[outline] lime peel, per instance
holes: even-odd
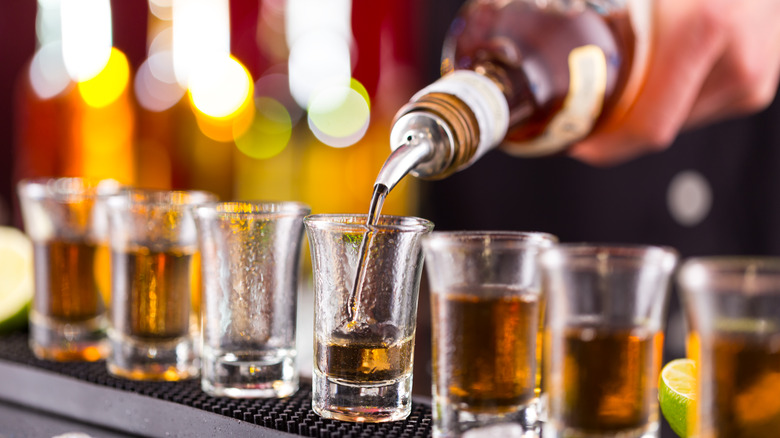
[[[662,413],[672,429],[676,433],[681,437],[686,438],[694,435],[695,425],[694,420],[695,414],[696,368],[695,361],[688,359],[677,359],[668,363],[663,369],[659,378],[659,402]]]
[[[33,253],[31,240],[24,234],[14,227],[0,226],[0,333],[4,333],[21,327],[26,324],[29,307],[33,296]]]

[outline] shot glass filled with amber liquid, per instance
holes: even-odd
[[[780,257],[727,257],[697,257],[683,263],[677,278],[690,330],[689,356],[695,358],[697,375],[696,408],[693,424],[698,435],[703,438],[748,437],[767,437],[780,435]]]
[[[615,246],[584,244],[568,244],[546,250],[540,258],[543,285],[549,296],[545,335],[544,374],[544,389],[548,398],[548,417],[544,427],[544,437],[599,438],[615,437],[636,438],[657,437],[659,432],[657,385],[662,360],[663,328],[669,281],[678,259],[676,252],[669,248],[646,246]]]
[[[312,407],[317,414],[325,418],[356,422],[385,422],[402,420],[410,414],[412,403],[412,375],[419,283],[422,273],[422,237],[431,232],[434,224],[422,218],[393,216],[378,216],[372,225],[367,225],[367,215],[335,215],[320,214],[308,216],[303,220],[310,243],[314,275],[315,301],[314,326],[315,330]]]
[[[558,239],[549,234],[500,231],[471,231],[467,232],[434,232],[423,241],[427,272],[431,290],[433,338],[433,397],[434,437],[458,437],[480,428],[494,436],[511,436],[533,431],[538,425],[537,371],[538,367],[537,346],[543,300],[536,259],[541,250],[553,246]]]
[[[197,376],[199,372],[199,306],[201,291],[201,275],[196,228],[192,210],[195,205],[217,200],[215,196],[207,192],[130,190],[109,199],[108,208],[111,229],[112,287],[113,301],[109,334],[111,353],[107,359],[108,371],[114,375],[137,380],[179,380]]]
[[[107,352],[106,329],[108,321],[107,314],[110,298],[110,269],[105,201],[107,197],[117,193],[121,187],[116,181],[81,178],[43,178],[20,181],[18,188],[25,228],[34,245],[34,263],[35,289],[30,318],[30,347],[38,358],[60,361],[95,361],[104,358]]]

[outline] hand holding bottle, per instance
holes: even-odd
[[[775,95],[780,77],[780,28],[776,25],[780,16],[780,3],[776,0],[750,0],[744,1],[722,0],[655,0],[653,45],[645,84],[631,109],[623,115],[616,114],[586,138],[571,148],[569,153],[576,158],[594,165],[616,164],[650,152],[665,149],[682,130],[757,111],[767,106]]]

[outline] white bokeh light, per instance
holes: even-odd
[[[38,97],[44,99],[51,98],[63,92],[71,84],[71,79],[66,69],[62,55],[62,48],[59,42],[45,44],[37,50],[31,62],[29,70],[29,77],[32,88]]]
[[[61,0],[61,9],[62,46],[64,63],[69,74],[74,80],[83,81],[93,78],[105,67],[111,54],[112,42],[112,21],[110,4],[109,0]]]
[[[289,74],[291,94],[302,108],[308,108],[311,98],[316,94],[329,87],[337,87],[341,89],[349,86],[351,75],[350,55],[348,46],[341,36],[334,32],[322,31],[320,32],[311,32],[297,39],[295,45],[291,48],[289,60]]]
[[[215,57],[204,61],[198,68],[194,69],[190,76],[189,87],[193,103],[198,110],[207,115],[215,118],[226,117],[237,111],[250,96],[253,82],[247,70],[233,57],[225,56],[223,57]]]
[[[199,66],[203,65],[205,59],[227,58],[230,53],[230,32],[229,5],[227,0],[173,0],[173,29],[174,69],[178,82],[184,86],[188,86],[190,76]]]
[[[175,79],[172,72],[171,52],[161,52],[152,55],[143,62],[136,73],[134,90],[140,105],[148,110],[158,112],[166,110],[176,104],[184,95],[186,91]],[[171,70],[169,75],[165,76],[160,74],[161,70],[159,65],[155,68],[155,64],[166,64],[166,58]]]

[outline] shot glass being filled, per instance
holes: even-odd
[[[367,227],[367,215],[311,215],[304,219],[311,250],[314,275],[315,300],[314,307],[315,345],[313,375],[313,410],[322,417],[347,421],[370,422],[396,421],[406,418],[411,411],[412,369],[419,283],[422,271],[421,238],[432,230],[434,224],[424,219],[409,217],[379,216],[373,225]],[[363,270],[356,288],[355,283],[359,270]]]

